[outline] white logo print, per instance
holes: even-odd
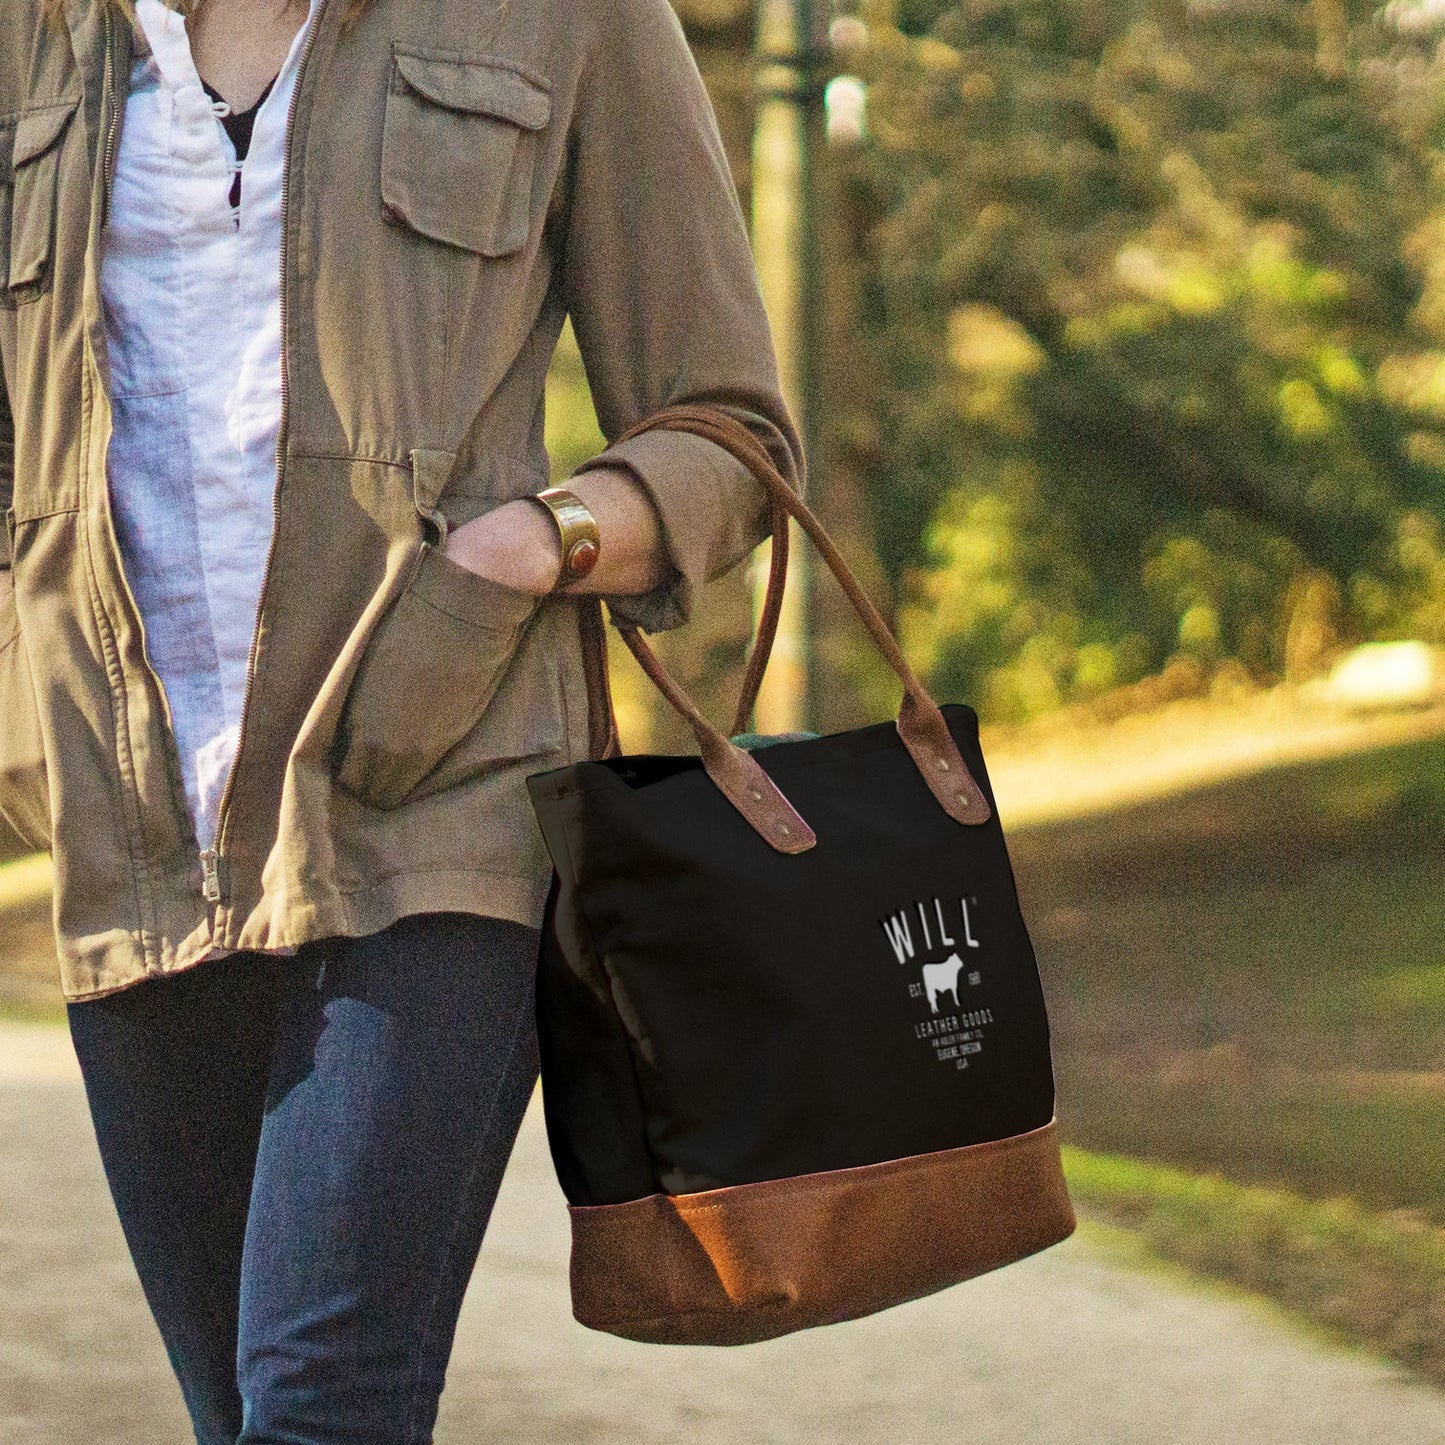
[[[913,1020],[913,1037],[930,1048],[936,1060],[961,1071],[970,1067],[971,1058],[984,1052],[987,1028],[995,1022],[993,1009],[985,1003],[986,993],[970,997],[979,999],[981,1005],[966,1009],[961,1005],[961,979],[965,977],[970,989],[981,986],[989,966],[986,952],[982,959],[984,967],[969,967],[964,961],[980,962],[980,955],[967,952],[984,948],[974,931],[977,897],[957,896],[957,911],[946,918],[941,897],[916,902],[878,920],[892,956],[912,974],[913,967],[921,968],[921,981],[909,981],[906,986],[908,997],[921,1003],[926,997],[929,1014]],[[949,950],[941,960],[929,962],[926,955],[934,950]]]
[[[910,919],[906,909],[879,922],[900,965],[915,956],[916,947]],[[944,923],[941,900],[935,897],[932,901],[939,937],[938,945],[934,944],[928,916],[922,903],[915,904],[921,929],[922,947],[930,949],[936,946],[954,946],[955,940],[947,931]],[[960,897],[959,902],[965,946],[978,949],[980,943],[973,937],[968,898]]]
[[[922,966],[922,976],[932,1014],[938,1013],[938,999],[940,995],[952,993],[954,1008],[959,1007],[958,978],[964,962],[956,951],[943,961]]]

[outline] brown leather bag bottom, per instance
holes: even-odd
[[[741,1344],[857,1317],[922,1296],[1038,1252],[1072,1234],[1075,1220],[1062,1173],[1054,1120],[1041,1128],[1007,1139],[862,1167],[677,1196],[655,1195],[618,1205],[573,1207],[572,1295],[575,1318],[590,1327],[646,1343]]]

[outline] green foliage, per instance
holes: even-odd
[[[841,409],[836,436],[867,439],[844,458],[865,480],[881,562],[900,592],[905,642],[941,694],[975,699],[992,720],[1024,717],[1156,669],[1174,652],[1239,659],[1261,678],[1280,674],[1302,578],[1334,579],[1343,638],[1418,635],[1445,642],[1445,199],[1437,179],[1442,112],[1432,35],[1417,16],[1336,3],[982,0],[873,6],[870,47],[858,61],[870,85],[870,140],[836,156],[831,178],[855,300],[841,334],[871,383]]]
[[[606,447],[592,404],[582,360],[570,321],[564,327],[549,369],[546,402],[546,443],[550,459],[554,484],[561,484],[585,461]]]
[[[1158,1254],[1271,1296],[1336,1334],[1416,1369],[1436,1383],[1445,1383],[1445,1234],[1408,1214],[1378,1215],[1347,1199],[1314,1202],[1284,1190],[1241,1186],[1216,1176],[1202,1176],[1122,1157],[1065,1148],[1063,1166],[1076,1203],[1107,1220],[1139,1231]]]

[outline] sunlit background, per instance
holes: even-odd
[[[879,0],[812,16],[815,50],[758,87],[752,4],[678,0],[719,113],[814,463],[808,494],[939,700],[975,706],[1049,1001],[1069,1178],[1085,1218],[1134,1232],[1156,1253],[1245,1286],[1445,1387],[1445,288],[1445,5],[1438,0],[1177,0]],[[830,732],[889,717],[900,690],[817,568],[792,611],[772,713]],[[732,710],[764,552],[704,594],[691,627],[657,639],[658,650],[720,722]],[[3,1008],[14,1015],[56,1015],[43,861],[0,869]],[[570,331],[552,369],[548,433],[558,480],[602,445]],[[611,669],[626,749],[685,750],[689,737],[619,647]]]

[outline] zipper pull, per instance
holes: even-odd
[[[202,882],[203,896],[208,903],[215,904],[222,902],[222,888],[220,874],[220,859],[217,851],[213,848],[200,851],[200,858],[202,869]]]

